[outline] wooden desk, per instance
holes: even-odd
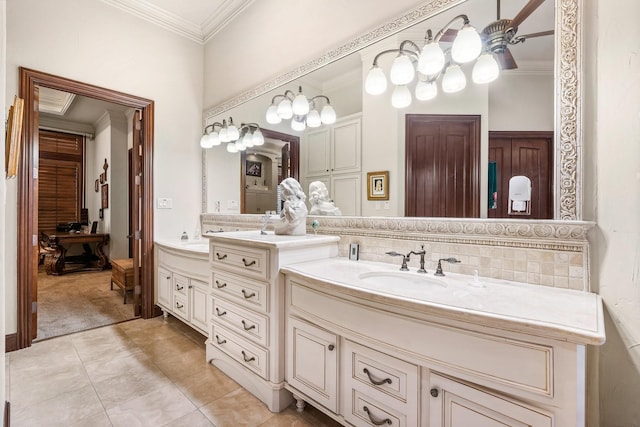
[[[103,251],[104,246],[108,244],[109,240],[109,234],[60,233],[56,234],[51,234],[43,233],[52,250],[46,253],[44,263],[46,273],[50,275],[61,275],[67,273],[78,271],[96,271],[105,269],[108,265],[108,260]],[[82,244],[84,248],[84,253],[78,256],[68,257],[66,255],[67,249],[75,244]],[[90,244],[95,244],[95,253],[91,249]]]

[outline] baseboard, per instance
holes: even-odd
[[[18,350],[18,340],[17,333],[12,333],[14,334],[9,334],[5,336],[5,352],[9,352]]]
[[[9,401],[5,401],[4,414],[4,427],[10,427],[10,403]]]

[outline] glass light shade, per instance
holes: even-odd
[[[374,66],[368,73],[365,82],[365,90],[367,94],[373,95],[377,95],[381,94],[385,92],[387,87],[387,82],[386,77],[382,69],[378,66]]]
[[[226,148],[228,152],[232,153],[236,153],[238,152],[238,148],[237,148],[235,143],[229,143]]]
[[[497,62],[491,53],[485,53],[478,58],[473,68],[472,74],[472,78],[474,83],[481,84],[488,83],[494,81],[499,75],[500,70],[499,66]]]
[[[253,132],[252,137],[252,142],[254,146],[260,146],[264,144],[264,137],[260,129],[257,129]]]
[[[322,123],[320,113],[315,109],[309,112],[306,119],[306,125],[311,128],[315,128],[321,126]]]
[[[393,84],[398,85],[405,85],[409,83],[414,79],[415,75],[415,69],[411,60],[406,54],[401,54],[395,58],[392,64],[390,71],[390,80]]]
[[[392,94],[391,100],[392,106],[399,109],[408,107],[412,101],[411,93],[406,85],[400,85],[395,88]]]
[[[219,146],[221,143],[218,132],[214,131],[209,134],[209,139],[211,146]]]
[[[253,139],[251,134],[248,130],[242,138],[242,143],[246,148],[250,148],[254,146],[253,141]]]
[[[305,95],[300,92],[294,99],[292,106],[292,110],[294,115],[306,115],[310,110],[309,106],[309,102]]]
[[[437,85],[435,80],[431,81],[418,81],[415,91],[416,99],[421,101],[425,101],[433,99],[437,96],[438,90]]]
[[[306,126],[303,120],[302,121],[298,120],[295,118],[294,117],[291,121],[291,128],[296,131],[304,131],[306,127]]]
[[[278,116],[282,119],[291,119],[293,116],[293,112],[291,100],[290,100],[286,98],[281,101],[280,102],[277,107],[277,112]]]
[[[227,137],[230,141],[234,141],[239,139],[240,135],[237,127],[231,123],[230,123],[227,129]]]
[[[442,80],[442,88],[444,92],[449,93],[454,93],[463,90],[466,86],[466,78],[463,72],[458,65],[452,65],[448,67]]]
[[[325,105],[322,109],[320,114],[321,120],[323,124],[332,124],[336,122],[336,113],[332,106],[330,105]]]
[[[238,151],[242,151],[246,150],[246,147],[243,142],[242,139],[238,139],[240,140],[235,141],[234,145]]]
[[[228,137],[228,132],[226,127],[224,127],[220,129],[219,134],[219,138],[221,142],[229,142],[230,140]]]
[[[445,64],[445,56],[443,51],[439,44],[433,41],[426,44],[423,48],[418,61],[418,69],[423,75],[432,76],[440,72],[443,68]]]
[[[451,54],[454,61],[458,63],[467,63],[477,58],[480,54],[482,50],[482,42],[480,36],[473,26],[466,24],[458,33],[453,43],[451,50]]]
[[[266,121],[271,124],[276,124],[280,123],[282,119],[280,117],[277,112],[277,107],[276,105],[272,105],[267,109],[266,116]]]
[[[200,146],[203,148],[207,149],[212,147],[211,141],[208,134],[205,133],[201,138],[200,142]]]

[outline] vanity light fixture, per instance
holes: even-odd
[[[226,150],[233,153],[264,144],[264,137],[258,124],[254,123],[242,123],[239,129],[233,124],[233,120],[230,116],[228,124],[224,119],[222,123],[216,122],[205,126],[200,142],[201,147],[207,149],[227,142]],[[219,126],[219,130],[215,129]]]
[[[277,124],[284,120],[291,119],[291,129],[298,131],[304,131],[307,126],[313,128],[321,126],[323,124],[333,124],[336,120],[336,113],[331,105],[328,97],[324,95],[319,95],[309,99],[303,93],[300,85],[298,95],[287,89],[283,95],[275,95],[272,99],[271,104],[266,113],[266,119],[269,124]],[[326,103],[318,113],[316,102],[321,100]]]
[[[377,63],[381,56],[390,53],[397,53],[389,73],[389,79],[395,87],[390,100],[395,108],[407,108],[412,102],[411,92],[408,87],[418,76],[418,81],[415,87],[415,97],[422,101],[435,98],[438,93],[436,81],[442,75],[442,90],[447,93],[454,93],[466,88],[466,77],[459,65],[476,60],[472,74],[473,81],[478,84],[489,83],[499,76],[499,66],[491,51],[483,51],[483,42],[466,15],[458,15],[452,19],[433,37],[430,29],[425,33],[425,45],[421,48],[411,40],[403,40],[398,49],[384,50],[376,55],[365,81],[365,90],[368,94],[377,95],[384,93],[387,87],[387,80],[383,71]],[[449,37],[452,31],[455,35],[451,48],[444,51],[440,45],[443,36]],[[456,32],[450,28],[458,20],[462,20],[463,27]],[[447,54],[451,59],[447,62]]]

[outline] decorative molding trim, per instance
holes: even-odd
[[[556,44],[555,67],[557,71],[556,90],[556,108],[555,151],[557,163],[555,177],[556,198],[553,217],[562,220],[582,220],[582,156],[581,143],[582,139],[581,66],[582,35],[580,29],[582,5],[583,0],[558,0],[556,7]],[[391,21],[376,28],[282,75],[277,76],[254,87],[205,111],[203,115],[203,123],[213,116],[220,115],[228,110],[352,53],[381,40],[433,15],[464,2],[463,0],[431,0]]]
[[[314,216],[307,216],[308,233],[313,233],[310,224],[313,219],[320,221],[320,234],[361,236],[365,237],[388,238],[396,240],[417,240],[435,242],[551,250],[574,252],[584,252],[588,244],[587,233],[595,224],[594,222],[537,220],[527,221],[511,220],[421,218],[387,217]],[[262,215],[212,214],[202,214],[201,219],[203,232],[209,229],[231,231],[249,229],[260,229]]]

